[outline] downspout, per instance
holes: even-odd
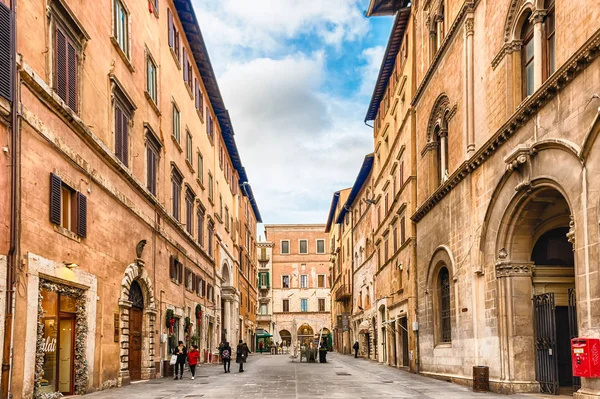
[[[14,286],[16,266],[18,260],[17,253],[18,234],[17,227],[17,212],[18,208],[17,199],[18,165],[19,163],[17,158],[18,152],[18,96],[17,73],[16,50],[16,0],[11,0],[11,52],[13,68],[11,77],[13,94],[12,102],[11,142],[10,146],[11,156],[10,218],[10,246],[7,258],[7,270],[4,333],[1,385],[2,387],[2,399],[8,399],[10,396],[10,385],[12,372],[13,318],[15,302],[15,291]]]
[[[413,272],[412,295],[414,299],[413,321],[417,322],[417,329],[412,328],[415,335],[415,373],[420,374],[420,353],[418,315],[419,298],[418,291],[418,282],[419,276],[417,240],[418,236],[417,222],[412,222],[411,224],[413,235],[415,238],[412,251],[413,261],[411,265]],[[415,176],[415,182],[413,183],[412,200],[415,208],[418,200],[417,195],[418,180],[417,165],[417,152],[416,137],[417,133],[416,114],[416,110],[413,105],[411,112],[411,134],[412,138],[411,149],[411,175]],[[411,63],[412,65],[411,92],[415,93],[417,88],[416,83],[416,74],[417,70],[416,63],[416,48],[414,39],[416,34],[416,25],[414,22],[414,14],[410,17],[413,19],[411,36],[413,39],[411,43],[411,54],[412,58]]]

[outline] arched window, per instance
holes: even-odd
[[[450,297],[450,281],[448,269],[445,266],[440,269],[438,277],[439,291],[440,292],[439,296],[440,334],[440,343],[449,343],[452,341],[451,330],[451,320]]]
[[[555,13],[554,0],[547,0],[545,6],[547,12],[544,24],[545,26],[546,44],[545,53],[546,69],[545,67],[546,76],[543,78],[546,79],[555,72]]]
[[[443,1],[442,1],[440,6],[440,10],[438,18],[438,29],[439,41],[442,42],[445,36],[445,24],[444,26],[445,20],[445,5]]]
[[[521,73],[522,81],[522,95],[523,99],[531,95],[535,91],[534,78],[535,73],[534,60],[534,32],[533,25],[530,21],[531,13],[528,13],[525,18],[521,33],[522,47],[521,61],[522,67]]]
[[[131,284],[129,294],[129,301],[131,301],[133,307],[139,308],[142,309],[144,308],[144,303],[142,291],[140,286],[138,282],[134,280]]]
[[[437,165],[436,163],[437,175],[437,186],[441,185],[446,179],[448,172],[448,144],[446,115],[444,115],[443,119],[440,124],[436,125],[434,132],[435,139],[438,145],[438,150],[436,155]]]

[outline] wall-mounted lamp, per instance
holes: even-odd
[[[79,265],[75,263],[71,262],[64,261],[63,263],[67,268],[72,269],[79,267]]]

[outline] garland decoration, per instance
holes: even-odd
[[[166,326],[168,329],[168,335],[173,337],[174,333],[174,323],[175,325],[174,311],[171,309],[167,309],[166,314]]]
[[[202,320],[203,311],[202,313],[202,308],[200,304],[197,304],[195,308],[195,312],[197,323],[197,325],[199,328]]]
[[[184,329],[186,336],[186,341],[189,341],[192,329],[192,325],[190,317],[186,317],[185,320],[185,325]]]
[[[43,289],[76,299],[76,308],[74,362],[75,375],[74,386],[75,394],[82,395],[86,393],[88,382],[88,365],[86,357],[86,345],[88,330],[85,290],[60,284],[40,279],[38,302],[38,316],[35,371],[34,382],[34,393],[33,397],[37,399],[52,399],[59,398],[63,396],[60,392],[48,393],[40,393],[41,383],[44,373],[44,345],[45,347],[43,318],[45,312],[42,306],[42,289]]]

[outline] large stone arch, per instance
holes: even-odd
[[[129,312],[132,304],[129,299],[129,295],[132,282],[136,281],[139,285],[142,291],[144,301],[143,318],[143,326],[141,376],[142,379],[150,379],[155,378],[156,374],[154,359],[154,335],[157,311],[152,282],[144,266],[144,260],[138,259],[134,262],[126,267],[120,289],[119,305],[120,333],[119,337],[120,357],[120,362],[119,385],[130,383],[129,362]]]

